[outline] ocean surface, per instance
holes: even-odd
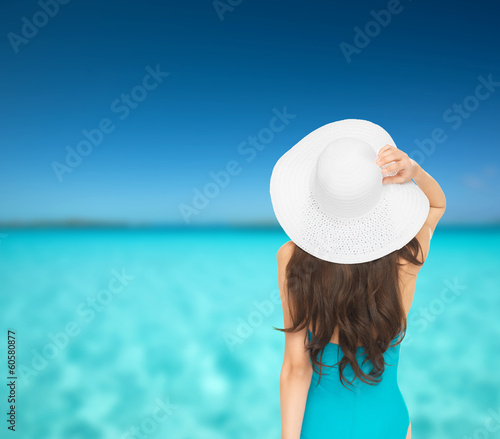
[[[0,345],[2,437],[38,439],[127,439],[150,438],[203,439],[275,439],[280,437],[279,377],[284,351],[284,334],[271,328],[284,326],[277,288],[276,251],[289,238],[279,229],[219,229],[162,229],[0,230],[0,315],[2,338]],[[430,254],[418,277],[414,302],[408,318],[408,332],[401,349],[398,379],[410,413],[413,437],[431,439],[500,438],[500,228],[454,228],[437,229],[432,239]],[[15,332],[17,360],[16,409],[16,435],[7,432],[7,329]],[[330,422],[342,422],[333,412]]]

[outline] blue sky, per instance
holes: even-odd
[[[499,144],[500,70],[497,19],[500,8],[496,3],[409,1],[346,2],[244,1],[223,10],[228,1],[212,2],[103,2],[70,0],[56,6],[53,0],[10,2],[3,6],[0,47],[3,64],[0,72],[2,133],[0,167],[0,221],[81,219],[186,224],[219,223],[265,223],[275,221],[269,196],[269,180],[274,164],[283,153],[311,131],[327,123],[344,118],[368,119],[384,127],[397,143],[438,180],[447,196],[448,208],[442,223],[497,222],[500,218],[500,155]],[[182,216],[179,205],[192,207],[196,191],[212,190],[215,195],[194,214]],[[228,185],[213,185],[211,175],[230,168]],[[85,155],[67,157],[68,149]],[[93,145],[83,134],[93,132]],[[272,124],[273,116],[286,122]],[[252,145],[251,136],[263,139]],[[433,132],[438,142],[430,143]],[[376,15],[382,24],[374,24]]]

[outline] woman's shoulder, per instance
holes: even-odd
[[[289,241],[285,243],[278,249],[277,254],[278,261],[279,260],[286,260],[290,259],[291,255],[292,255],[295,248],[295,243],[292,242],[294,241]]]

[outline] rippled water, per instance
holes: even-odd
[[[289,239],[279,230],[178,229],[122,230],[4,230],[0,244],[0,313],[4,335],[1,356],[5,374],[7,329],[15,330],[17,346],[17,438],[105,439],[166,438],[278,438],[280,433],[279,380],[285,336],[271,327],[283,325],[276,280],[276,250]],[[500,438],[500,229],[452,229],[437,230],[432,240],[430,255],[419,276],[407,336],[401,347],[399,382],[410,413],[414,438]],[[7,411],[6,392],[2,398],[2,413]]]

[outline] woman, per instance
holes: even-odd
[[[412,303],[417,275],[427,256],[433,231],[445,211],[446,199],[438,183],[405,153],[397,148],[388,133],[379,126],[367,121],[348,119],[325,125],[309,134],[280,158],[273,169],[270,193],[276,217],[291,240],[282,246],[277,253],[278,279],[284,319],[285,350],[280,382],[282,439],[364,438],[402,439],[411,437],[411,425],[408,410],[397,383],[397,370],[401,343],[406,331],[406,318]]]

